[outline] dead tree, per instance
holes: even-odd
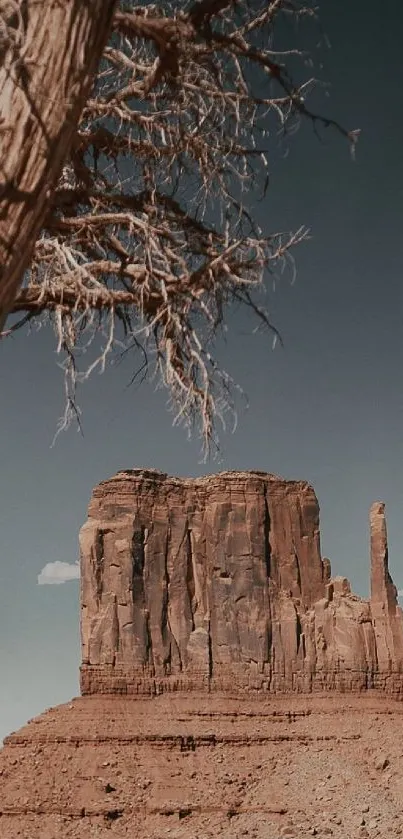
[[[231,379],[217,365],[212,353],[214,335],[224,326],[227,307],[235,302],[251,309],[260,323],[273,330],[261,297],[267,276],[292,262],[291,248],[307,234],[303,228],[287,235],[259,228],[252,208],[268,188],[268,136],[293,131],[301,119],[310,120],[314,127],[331,126],[354,142],[356,135],[310,111],[306,100],[315,82],[303,51],[303,27],[313,25],[315,11],[296,0],[204,0],[191,4],[168,0],[155,5],[122,2],[114,17],[113,30],[99,67],[95,86],[85,105],[63,173],[52,198],[24,285],[12,307],[21,317],[9,328],[8,335],[33,319],[48,318],[55,328],[59,350],[65,352],[67,404],[63,427],[75,413],[75,384],[97,366],[102,368],[112,351],[137,353],[137,374],[154,371],[167,387],[177,420],[190,424],[199,419],[202,438],[207,446],[214,437],[214,423],[231,405]],[[82,356],[91,344],[95,356],[82,370]]]
[[[55,186],[65,160],[109,33],[116,0],[68,0],[0,0],[0,322],[0,326],[15,297],[31,258],[32,251],[41,228]]]

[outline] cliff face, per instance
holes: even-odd
[[[81,609],[82,654],[81,685],[83,693],[151,693],[178,689],[300,691],[378,687],[399,695],[403,681],[403,620],[387,567],[386,529],[382,504],[371,515],[371,602],[352,595],[346,578],[331,579],[330,562],[321,558],[318,503],[313,489],[306,482],[292,482],[262,473],[226,473],[196,480],[171,478],[154,471],[132,469],[100,484],[94,491],[89,510],[89,517],[80,534],[82,572]]]
[[[397,591],[389,572],[388,565],[388,547],[385,514],[385,504],[376,501],[372,506],[370,512],[371,568],[371,611],[377,648],[378,667],[382,670],[389,670],[395,668],[401,669],[403,658],[402,612],[397,602]]]

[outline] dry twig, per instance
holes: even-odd
[[[302,76],[306,67],[297,43],[277,52],[277,32],[284,38],[283,21],[314,17],[314,11],[295,0],[246,1],[201,0],[187,7],[174,0],[153,4],[123,3],[115,18],[113,33],[100,66],[95,89],[83,112],[72,155],[57,190],[24,287],[13,310],[24,315],[11,331],[34,317],[49,316],[57,333],[59,350],[66,352],[67,408],[63,426],[76,414],[75,383],[105,363],[113,348],[130,348],[141,355],[142,369],[152,367],[169,390],[176,421],[199,422],[206,450],[214,438],[215,423],[231,408],[231,381],[212,357],[213,338],[225,321],[227,306],[236,301],[251,309],[261,324],[275,333],[267,312],[259,302],[266,273],[293,263],[292,248],[307,235],[304,228],[289,236],[265,232],[254,221],[253,204],[267,187],[267,149],[269,133],[288,130],[302,118],[334,127],[354,143],[355,137],[333,121],[323,119],[308,109],[305,98],[315,79],[303,77],[298,83],[291,78],[288,67],[300,57]],[[101,334],[103,346],[87,369],[78,373],[78,363],[85,349]]]

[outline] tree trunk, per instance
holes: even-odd
[[[53,189],[62,170],[82,109],[89,94],[94,75],[108,37],[117,0],[0,0],[0,312],[0,330],[16,296],[47,210]]]

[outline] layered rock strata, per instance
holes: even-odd
[[[374,505],[371,512],[371,600],[365,600],[352,594],[346,578],[331,578],[330,562],[320,556],[319,504],[309,483],[289,481],[260,472],[228,472],[200,479],[176,479],[152,470],[123,471],[94,489],[87,521],[81,531],[81,618],[82,652],[81,685],[83,694],[106,693],[153,694],[168,690],[270,691],[355,690],[376,687],[394,695],[403,695],[403,618],[388,570],[386,531],[383,504]]]

